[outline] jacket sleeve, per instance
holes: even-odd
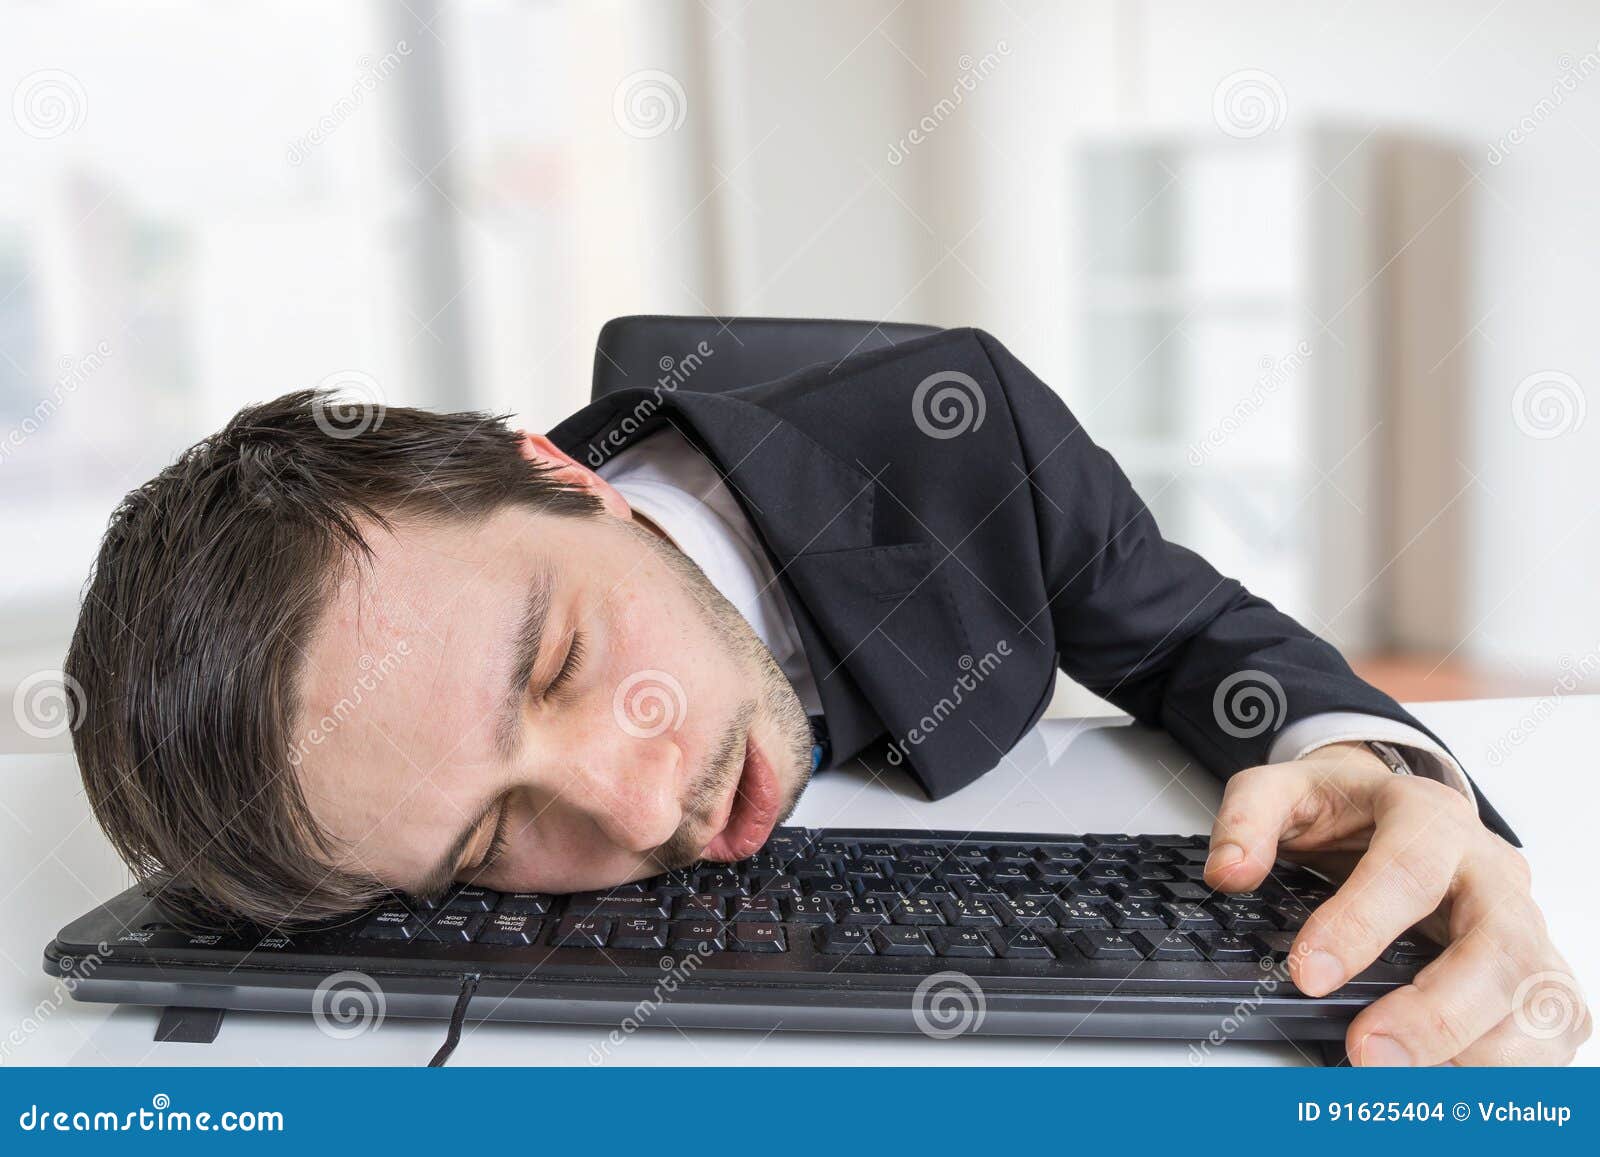
[[[1277,732],[1297,720],[1327,712],[1354,712],[1380,716],[1415,727],[1449,748],[1389,696],[1357,677],[1335,648],[1193,552],[1163,538],[1150,512],[1112,456],[1093,442],[1061,399],[993,336],[976,331],[1013,418],[1019,466],[1030,481],[1059,666],[1071,677],[1147,725],[1165,729],[1220,778],[1265,762]],[[1490,830],[1517,841],[1474,784],[1480,815]]]

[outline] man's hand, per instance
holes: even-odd
[[[1393,772],[1361,744],[1334,744],[1299,761],[1248,768],[1229,780],[1213,835],[1205,880],[1222,891],[1248,890],[1262,883],[1279,854],[1343,880],[1335,894],[1315,910],[1296,939],[1290,957],[1290,978],[1308,996],[1326,995],[1366,968],[1396,938],[1414,925],[1446,950],[1409,984],[1365,1008],[1348,1028],[1347,1050],[1354,1065],[1504,1064],[1565,1064],[1591,1032],[1591,1021],[1569,967],[1548,938],[1544,919],[1531,898],[1527,863],[1513,847],[1481,825],[1471,800],[1445,784]]]

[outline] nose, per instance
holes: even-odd
[[[583,758],[574,783],[574,804],[583,809],[611,843],[631,853],[644,854],[669,841],[683,821],[680,793],[681,753],[671,733],[646,738],[624,735],[591,748]]]

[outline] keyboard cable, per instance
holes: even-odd
[[[446,1039],[428,1063],[428,1067],[441,1067],[445,1065],[459,1043],[466,1012],[469,1004],[479,985],[480,974],[476,972],[464,974],[461,987],[450,1018]]]

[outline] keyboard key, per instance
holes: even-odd
[[[834,909],[833,902],[825,896],[813,895],[797,899],[784,901],[785,920],[792,923],[819,925],[834,923]]]
[[[948,957],[993,957],[994,950],[987,936],[979,928],[933,928],[928,931],[928,935],[938,955]]]
[[[445,942],[468,942],[474,939],[487,916],[484,912],[445,909],[430,913],[421,930],[422,938]]]
[[[848,881],[832,879],[816,882],[807,887],[806,895],[822,895],[840,899],[852,898],[856,895],[855,889]]]
[[[729,919],[736,921],[760,921],[777,923],[782,919],[776,897],[760,896],[740,896],[731,898],[729,902]]]
[[[993,935],[1003,957],[1015,959],[1054,959],[1054,953],[1038,933],[1025,927],[1013,926],[994,931]]]
[[[611,948],[653,949],[666,947],[667,921],[652,917],[626,917],[617,920],[610,941]]]
[[[1261,952],[1247,937],[1239,933],[1201,930],[1192,934],[1191,939],[1195,942],[1207,959],[1220,963],[1233,962],[1253,962],[1260,958]]]
[[[1416,935],[1408,934],[1396,939],[1381,955],[1382,960],[1391,964],[1406,965],[1425,963],[1438,955],[1439,951],[1432,943]]]
[[[949,924],[967,927],[998,927],[1002,922],[1000,916],[990,904],[980,901],[960,898],[944,901],[943,909]]]
[[[1116,927],[1128,929],[1163,929],[1167,927],[1165,916],[1158,908],[1151,904],[1139,901],[1114,900],[1105,906],[1105,913]]]
[[[1128,936],[1119,932],[1095,930],[1079,930],[1071,933],[1069,939],[1073,946],[1090,959],[1135,962],[1143,960],[1143,953]]]
[[[1175,931],[1161,932],[1140,930],[1132,933],[1133,940],[1146,957],[1153,961],[1200,961],[1203,957],[1199,950],[1184,933]]]
[[[1103,907],[1083,899],[1066,899],[1056,901],[1051,909],[1061,927],[1073,929],[1108,929],[1112,927],[1111,921],[1107,916]]]
[[[781,925],[769,923],[742,922],[733,924],[727,945],[730,950],[738,952],[769,953],[781,953],[788,950],[784,931]]]
[[[1019,845],[1003,845],[992,848],[991,857],[992,862],[1000,864],[1027,864],[1035,862],[1035,849]]]
[[[828,955],[872,955],[874,951],[869,928],[863,925],[838,925],[817,929],[817,950]]]
[[[411,912],[402,907],[382,909],[369,917],[357,934],[360,939],[387,939],[410,940],[420,928],[420,921],[415,918]]]
[[[1218,927],[1218,921],[1212,913],[1198,903],[1188,902],[1164,902],[1159,905],[1160,910],[1166,915],[1169,927],[1181,929],[1214,929]]]
[[[1206,901],[1212,898],[1213,890],[1203,885],[1186,880],[1162,883],[1159,890],[1170,900],[1182,902],[1197,903]]]
[[[611,921],[603,917],[581,916],[568,916],[561,919],[552,933],[551,944],[561,947],[604,947],[610,932]]]
[[[1086,843],[1095,847],[1116,848],[1135,850],[1139,848],[1139,841],[1134,837],[1120,833],[1105,834],[1097,833],[1089,833],[1082,837]]]
[[[786,873],[767,871],[751,872],[750,881],[751,891],[757,895],[778,898],[797,898],[803,893],[799,878]]]
[[[678,897],[675,906],[675,915],[686,919],[709,918],[721,919],[725,911],[724,900],[722,896],[706,893],[696,893]]]
[[[873,941],[880,955],[907,956],[934,956],[934,948],[921,928],[909,926],[881,926],[873,929]]]
[[[547,894],[524,892],[502,893],[495,909],[496,913],[534,915],[547,915],[551,910],[554,898]]]
[[[889,905],[891,917],[895,924],[910,925],[941,925],[945,923],[944,916],[933,899],[922,897],[901,897],[897,902]]]
[[[567,911],[571,914],[589,916],[647,916],[664,917],[669,915],[667,899],[654,893],[591,893],[576,894],[569,898]]]
[[[721,921],[712,919],[675,920],[669,927],[669,947],[674,950],[704,953],[721,949],[724,945],[724,926]]]
[[[1265,908],[1257,904],[1243,903],[1230,900],[1212,901],[1210,906],[1224,927],[1233,931],[1243,931],[1260,929],[1269,930],[1274,929],[1274,922]]]
[[[535,943],[541,928],[541,920],[532,915],[496,911],[487,918],[477,936],[476,943],[492,945],[524,946]]]
[[[992,887],[1000,888],[1008,884],[1026,885],[1034,882],[1026,869],[1019,865],[996,865],[979,874],[982,878],[987,880]]]
[[[499,893],[486,888],[474,886],[460,886],[445,896],[443,906],[447,910],[486,911],[493,910],[499,899]]]
[[[1284,931],[1266,931],[1252,934],[1250,938],[1260,950],[1261,958],[1279,961],[1288,959],[1296,933]]]
[[[1070,883],[1078,877],[1079,867],[1076,861],[1054,861],[1045,863],[1036,863],[1029,866],[1026,870],[1038,881],[1057,885]]]
[[[704,870],[698,874],[697,883],[698,891],[726,896],[740,894],[745,891],[737,872],[725,869]]]
[[[1300,930],[1311,915],[1311,911],[1307,906],[1295,899],[1288,898],[1269,905],[1269,913],[1276,918],[1279,928],[1287,930]]]
[[[993,907],[1011,924],[1037,929],[1053,929],[1056,925],[1055,921],[1049,913],[1048,906],[1056,903],[1053,897],[1044,900],[1026,897],[1015,897],[1008,900],[997,902]]]
[[[874,897],[861,897],[852,902],[839,905],[836,909],[837,919],[842,923],[877,924],[890,923],[890,918],[886,906]]]

